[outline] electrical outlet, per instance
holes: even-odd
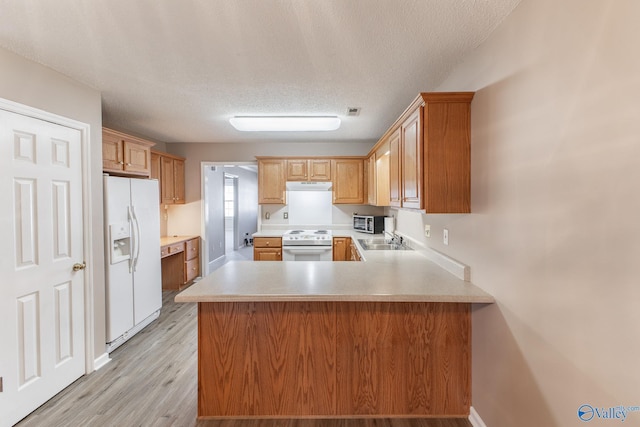
[[[283,218],[286,219],[288,219],[288,212],[284,212],[283,214]]]
[[[449,233],[448,229],[444,229],[443,234],[443,243],[446,245],[450,244],[449,243]]]
[[[424,227],[424,231],[425,237],[430,238],[431,235],[430,230],[430,225],[425,225]]]

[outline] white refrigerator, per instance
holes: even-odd
[[[157,180],[116,177],[104,175],[104,213],[106,252],[106,272],[107,352],[111,352],[154,320],[158,318],[162,304],[162,292],[160,246],[159,189]]]

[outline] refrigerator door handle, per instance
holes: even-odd
[[[133,273],[134,269],[135,255],[135,248],[137,245],[137,240],[133,230],[134,217],[131,206],[127,206],[128,218],[130,230],[130,234],[131,254],[129,258],[129,273]]]
[[[131,205],[131,210],[133,217],[133,222],[135,226],[135,255],[133,262],[133,272],[136,272],[137,264],[139,259],[140,251],[140,233],[141,235],[140,229],[139,222],[135,213],[135,207]]]

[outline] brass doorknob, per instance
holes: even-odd
[[[86,264],[84,261],[82,264],[78,263],[75,263],[73,266],[73,271],[77,271],[84,270],[86,268]]]

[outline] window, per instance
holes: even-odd
[[[234,192],[235,194],[234,180],[226,178],[225,180],[224,195],[224,201],[225,217],[234,217]]]

